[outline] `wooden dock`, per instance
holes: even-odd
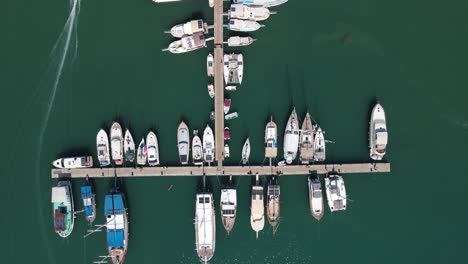
[[[275,166],[245,166],[207,167],[201,166],[197,167],[193,166],[169,167],[151,167],[125,168],[121,167],[117,168],[100,168],[78,169],[52,169],[51,176],[53,178],[70,177],[68,178],[83,178],[87,177],[94,178],[102,178],[118,176],[119,177],[156,177],[179,176],[252,176],[256,174],[263,175],[307,175],[310,171],[320,174],[325,174],[329,172],[335,171],[341,174],[358,173],[386,173],[390,172],[390,163],[350,163],[348,164],[331,164],[309,165]]]
[[[215,95],[214,100],[215,122],[215,159],[217,162],[218,169],[221,170],[223,166],[224,154],[224,114],[223,110],[224,104],[224,90],[223,57],[224,53],[223,46],[224,42],[223,31],[224,30],[223,23],[223,0],[214,0],[214,8],[213,6],[214,14],[214,81]]]

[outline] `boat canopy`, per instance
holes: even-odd
[[[124,243],[125,237],[124,230],[113,230],[107,232],[107,241],[108,247],[117,248],[119,248],[124,247]]]
[[[57,187],[53,187],[52,190],[52,203],[70,203],[69,197],[67,194],[67,188],[69,187],[63,186],[59,186]]]
[[[124,207],[123,198],[121,194],[110,194],[105,196],[105,204],[104,213],[106,216],[115,215],[123,215],[124,211]]]
[[[377,132],[376,135],[377,141],[376,139],[376,144],[379,145],[386,145],[388,141],[388,136],[387,132]]]

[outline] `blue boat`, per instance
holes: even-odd
[[[123,193],[119,192],[117,189],[113,189],[110,194],[105,196],[105,200],[104,213],[106,217],[107,238],[108,256],[112,261],[113,264],[121,264],[124,262],[127,250],[128,244],[128,220],[125,205]]]
[[[87,178],[85,182],[81,187],[81,196],[83,203],[85,216],[88,223],[92,224],[95,219],[96,215],[96,209],[95,196],[92,190],[92,187]]]
[[[253,6],[259,6],[268,7],[277,6],[285,3],[289,0],[233,0],[233,3],[236,4],[241,4]]]

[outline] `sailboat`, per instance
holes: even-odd
[[[230,175],[229,184],[221,189],[220,205],[222,222],[224,227],[228,234],[230,233],[235,223],[236,218],[237,204],[237,191],[235,187],[232,183],[232,177]]]
[[[251,205],[251,212],[250,221],[252,229],[256,232],[256,236],[258,240],[258,234],[262,229],[263,231],[265,220],[264,213],[263,190],[263,186],[260,185],[259,176],[260,175],[256,174],[256,184],[252,186]]]
[[[213,194],[204,192],[202,193],[197,193],[195,201],[195,232],[196,250],[199,257],[202,262],[206,263],[213,257],[215,250],[216,235],[215,212],[214,204],[213,199]]]
[[[203,158],[205,162],[209,164],[214,161],[215,151],[215,143],[213,134],[212,130],[209,125],[207,125],[204,131],[203,140]]]
[[[52,165],[57,168],[66,169],[86,168],[90,168],[93,167],[93,161],[92,156],[83,156],[81,157],[75,157],[61,158],[56,160],[52,162]]]
[[[243,165],[247,164],[250,156],[250,142],[249,138],[247,138],[243,146],[242,153],[242,163]]]
[[[325,184],[328,203],[329,207],[332,212],[342,210],[346,210],[347,197],[343,177],[335,173],[330,173],[325,179]]]
[[[208,25],[201,19],[197,19],[199,20],[194,20],[181,24],[176,25],[172,27],[170,31],[165,31],[165,33],[170,33],[173,37],[180,38],[192,35],[197,32],[202,32],[200,33],[207,34],[208,32]]]
[[[109,194],[105,195],[104,213],[106,220],[108,256],[111,260],[113,264],[122,264],[124,261],[126,256],[128,245],[128,215],[125,203],[124,195],[115,185]]]
[[[295,160],[297,155],[299,143],[299,125],[295,108],[293,108],[293,110],[288,120],[285,132],[284,139],[284,158],[287,164],[291,164],[293,160]]]
[[[271,13],[270,12],[268,8],[260,6],[250,6],[242,4],[232,4],[229,9],[228,14],[229,18],[236,19],[246,20],[261,21],[268,19]]]
[[[122,165],[123,161],[123,142],[122,129],[119,123],[115,122],[112,125],[110,134],[111,142],[111,147],[112,159],[116,165]]]
[[[210,77],[214,76],[214,58],[212,54],[210,52],[207,57],[207,75]]]
[[[302,164],[308,164],[313,161],[314,147],[313,145],[314,141],[314,127],[313,127],[311,118],[309,113],[307,112],[302,125],[300,136],[300,160]]]
[[[138,147],[137,154],[137,164],[142,166],[146,165],[147,159],[147,147],[144,138],[142,138]]]
[[[308,180],[309,194],[309,198],[310,208],[312,216],[318,220],[319,220],[323,217],[324,211],[324,207],[322,189],[320,180],[317,174],[314,174],[309,176]]]
[[[229,158],[230,156],[230,149],[228,144],[226,143],[224,146],[224,158]]]
[[[318,161],[319,162],[324,161],[326,156],[326,152],[325,143],[324,134],[321,128],[319,126],[316,130],[314,141],[314,161]]]
[[[96,138],[96,142],[98,158],[99,163],[101,167],[109,166],[110,164],[110,160],[109,143],[108,136],[104,129],[101,129],[98,133]]]
[[[276,176],[272,176],[268,185],[267,192],[267,212],[268,220],[273,229],[274,234],[279,226],[280,218],[280,187],[278,183],[277,178]]]
[[[371,159],[376,160],[382,160],[382,159],[386,153],[386,151],[388,140],[388,134],[387,129],[385,112],[382,106],[378,102],[373,108],[370,121],[369,140],[370,155]]]
[[[268,122],[265,128],[265,157],[268,158],[276,158],[277,154],[277,126],[272,117],[271,116],[270,122]]]
[[[84,183],[81,187],[81,196],[83,203],[85,216],[88,223],[92,224],[95,219],[96,215],[96,210],[95,195],[93,192],[91,183],[90,183],[88,178],[87,177]]]
[[[181,121],[177,130],[177,134],[178,150],[180,163],[183,165],[187,165],[189,161],[190,143],[190,138],[188,126],[184,123],[186,122]]]
[[[194,130],[194,136],[192,142],[192,156],[193,164],[196,165],[202,165],[203,163],[203,151],[202,144],[201,140],[198,135],[198,130]]]
[[[74,205],[73,198],[71,181],[62,179],[58,181],[57,186],[52,187],[52,196],[51,201],[53,205],[54,227],[56,233],[63,238],[65,238],[69,236],[73,230],[74,224]]]
[[[124,150],[125,160],[128,162],[133,163],[135,159],[135,144],[132,136],[129,130],[128,129],[125,131],[124,138]]]
[[[146,142],[147,144],[147,154],[148,162],[149,166],[156,166],[160,164],[159,157],[159,149],[157,137],[153,131],[150,131],[147,136]]]

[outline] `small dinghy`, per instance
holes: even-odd
[[[325,141],[323,132],[321,128],[319,126],[316,130],[316,132],[314,140],[314,161],[316,161],[320,162],[325,160],[326,154],[325,149],[326,151],[325,145]]]
[[[256,39],[251,38],[253,37],[246,37],[235,36],[228,38],[227,42],[228,46],[233,47],[242,46],[246,46],[252,44]]]
[[[210,163],[214,162],[215,150],[215,143],[214,136],[212,130],[209,125],[207,125],[204,131],[203,140],[203,159],[206,163],[210,164]]]
[[[224,227],[228,235],[231,231],[235,223],[236,218],[237,204],[237,191],[235,186],[232,182],[232,176],[230,176],[229,184],[221,189],[220,206],[222,221]]]
[[[208,87],[208,95],[212,98],[214,98],[215,94],[214,86],[213,84],[209,84]]]
[[[236,91],[237,87],[236,89],[236,86],[230,85],[231,86],[226,86],[225,89],[227,91]]]
[[[212,54],[210,52],[207,57],[207,75],[210,77],[214,76],[214,58]]]
[[[96,215],[96,210],[95,195],[93,192],[91,183],[90,183],[88,178],[87,177],[84,183],[81,187],[81,196],[83,203],[86,220],[89,224],[92,224],[95,219]]]
[[[242,153],[242,163],[243,165],[247,164],[250,156],[250,151],[251,147],[250,146],[250,142],[249,138],[247,138],[243,146]]]
[[[250,20],[230,19],[227,27],[229,30],[241,32],[252,32],[258,30],[259,28],[264,26],[255,21],[251,20]]]
[[[243,63],[243,55],[241,54],[237,54],[233,53],[231,54],[225,54],[223,57],[223,72],[225,83],[226,84],[240,84],[242,83],[244,66]]]
[[[370,155],[371,159],[376,160],[382,160],[382,159],[386,153],[386,151],[388,140],[388,134],[387,129],[385,112],[382,106],[378,102],[374,107],[372,111],[370,122],[369,141]]]
[[[99,164],[102,167],[109,166],[110,164],[110,160],[109,143],[108,136],[105,130],[101,129],[98,133],[96,139],[97,152]]]
[[[73,230],[74,224],[75,213],[73,196],[72,189],[72,185],[70,180],[60,179],[55,187],[52,187],[52,195],[51,200],[53,209],[54,225],[54,230],[60,237],[65,238],[69,236]]]
[[[224,99],[224,109],[223,109],[225,114],[227,114],[229,112],[231,104],[231,99]]]
[[[128,129],[125,131],[124,138],[124,150],[125,160],[128,162],[133,163],[135,159],[135,144],[132,136],[129,130]]]
[[[229,127],[225,127],[224,130],[224,140],[229,140],[230,138],[230,132]]]
[[[271,7],[280,5],[285,3],[289,0],[234,0],[231,2],[238,4],[242,4],[252,6],[256,6]]]
[[[93,163],[92,156],[84,156],[80,157],[74,157],[64,158],[58,159],[52,162],[52,165],[57,168],[64,169],[70,169],[85,168],[89,168],[93,167]]]
[[[112,159],[116,165],[122,165],[123,161],[123,136],[122,129],[119,123],[115,122],[114,122],[111,128],[110,136],[111,140],[111,147]]]
[[[198,135],[198,130],[194,130],[194,136],[192,142],[192,156],[193,164],[196,165],[202,165],[203,161],[203,153],[202,144],[201,140]]]
[[[183,165],[187,165],[189,161],[190,143],[190,139],[188,126],[182,121],[179,125],[178,129],[177,130],[177,134],[178,150],[180,163]]]
[[[324,211],[324,207],[322,189],[320,180],[317,174],[313,175],[310,175],[308,179],[309,191],[309,200],[311,213],[314,218],[318,220],[319,220],[323,217]]]
[[[187,36],[193,35],[194,33],[199,32],[206,34],[208,33],[208,26],[203,20],[199,19],[198,20],[194,20],[187,22],[183,24],[179,24],[172,27],[170,31],[165,31],[165,33],[170,33],[173,37],[180,38]]]
[[[159,157],[159,152],[158,141],[156,136],[154,132],[150,131],[147,136],[147,141],[146,139],[147,147],[147,154],[148,162],[149,166],[155,166],[160,164]]]
[[[225,115],[225,120],[230,120],[238,118],[239,114],[236,112],[232,112],[232,113]]]
[[[137,154],[137,164],[142,166],[146,165],[147,159],[147,147],[145,143],[145,139],[143,138],[140,143],[138,147]]]
[[[230,156],[230,152],[229,145],[226,143],[224,147],[224,158],[229,158]]]

